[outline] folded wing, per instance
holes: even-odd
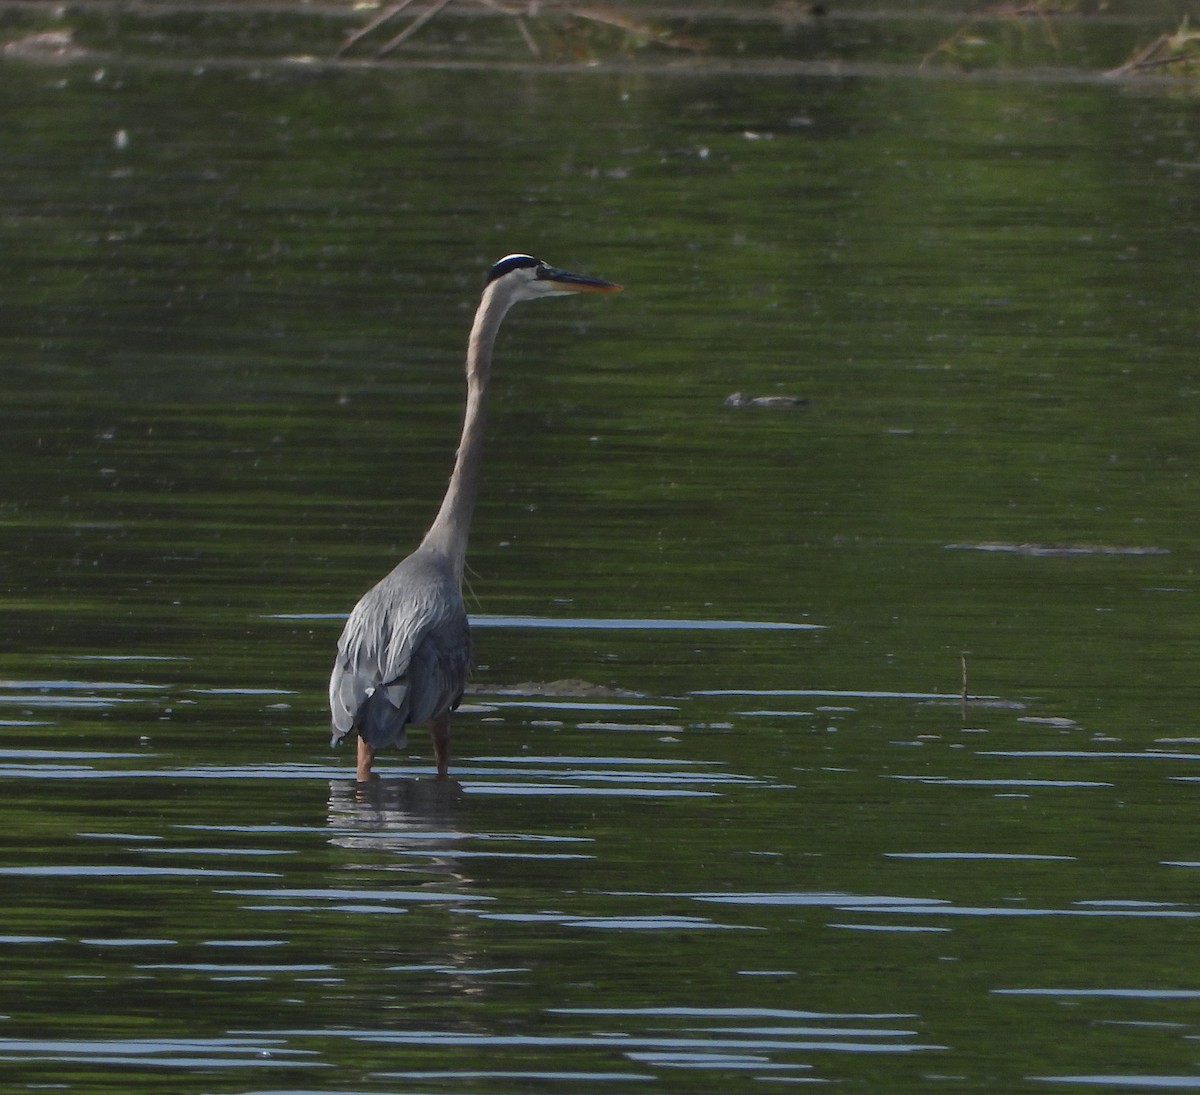
[[[330,681],[333,745],[356,731],[373,747],[404,746],[408,723],[424,723],[455,708],[461,699],[470,662],[470,631],[456,578],[438,556],[418,552],[407,558],[358,602],[343,631]]]

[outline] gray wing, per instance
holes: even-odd
[[[456,707],[462,696],[470,661],[469,627],[457,581],[440,559],[417,552],[404,561],[362,598],[351,614],[340,639],[330,684],[333,745],[355,731],[376,748],[404,744],[407,723],[423,723]]]

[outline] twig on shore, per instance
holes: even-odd
[[[533,55],[540,57],[542,52],[527,22],[549,8],[581,22],[620,31],[641,44],[653,42],[673,48],[695,50],[704,49],[704,43],[666,32],[624,12],[618,7],[601,3],[574,3],[561,0],[525,0],[515,3],[504,3],[499,0],[475,0],[484,8],[513,19],[524,43]],[[432,0],[402,31],[375,51],[375,57],[382,57],[392,52],[448,7],[452,0]],[[396,0],[374,16],[362,27],[348,36],[334,56],[340,58],[370,34],[405,11],[413,0]]]
[[[1200,41],[1200,31],[1190,30],[1186,16],[1178,29],[1171,33],[1164,33],[1147,46],[1138,51],[1125,63],[1105,73],[1109,77],[1117,78],[1156,68],[1166,68],[1173,65],[1182,67],[1200,60],[1200,51],[1195,48]],[[1194,71],[1184,74],[1195,75]]]

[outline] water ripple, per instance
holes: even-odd
[[[347,888],[273,888],[269,889],[240,889],[217,891],[231,895],[252,897],[327,901],[390,902],[396,901],[419,902],[487,902],[495,899],[478,894],[437,892],[430,890],[406,890]]]
[[[1030,1080],[1047,1083],[1064,1083],[1068,1084],[1118,1088],[1131,1088],[1141,1090],[1200,1090],[1200,1077],[1193,1075],[1124,1075],[1102,1074],[1056,1075],[1037,1075],[1029,1077]]]
[[[147,1065],[184,1069],[253,1066],[326,1067],[317,1061],[300,1059],[315,1057],[315,1051],[286,1048],[285,1043],[276,1039],[221,1038],[171,1039],[121,1039],[113,1040],[0,1038],[0,1059],[12,1061],[39,1061]]]
[[[1082,989],[1078,988],[1012,988],[991,990],[994,995],[1028,996],[1044,996],[1058,998],[1108,998],[1162,1000],[1200,1000],[1200,989],[1157,989],[1129,987],[1125,988]]]
[[[656,931],[667,930],[766,930],[752,926],[718,924],[706,918],[675,915],[626,915],[594,916],[553,913],[496,913],[480,912],[475,915],[484,920],[529,924],[548,923],[568,927],[613,930]]]
[[[203,868],[134,866],[113,864],[100,866],[86,865],[40,865],[17,867],[0,867],[0,876],[43,877],[89,877],[93,878],[140,877],[234,878],[264,878],[279,877],[275,872],[245,871]]]

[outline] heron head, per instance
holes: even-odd
[[[584,292],[615,292],[621,290],[622,286],[601,279],[554,268],[534,257],[522,254],[512,254],[502,259],[493,266],[487,277],[486,286],[496,285],[508,293],[512,302]]]

